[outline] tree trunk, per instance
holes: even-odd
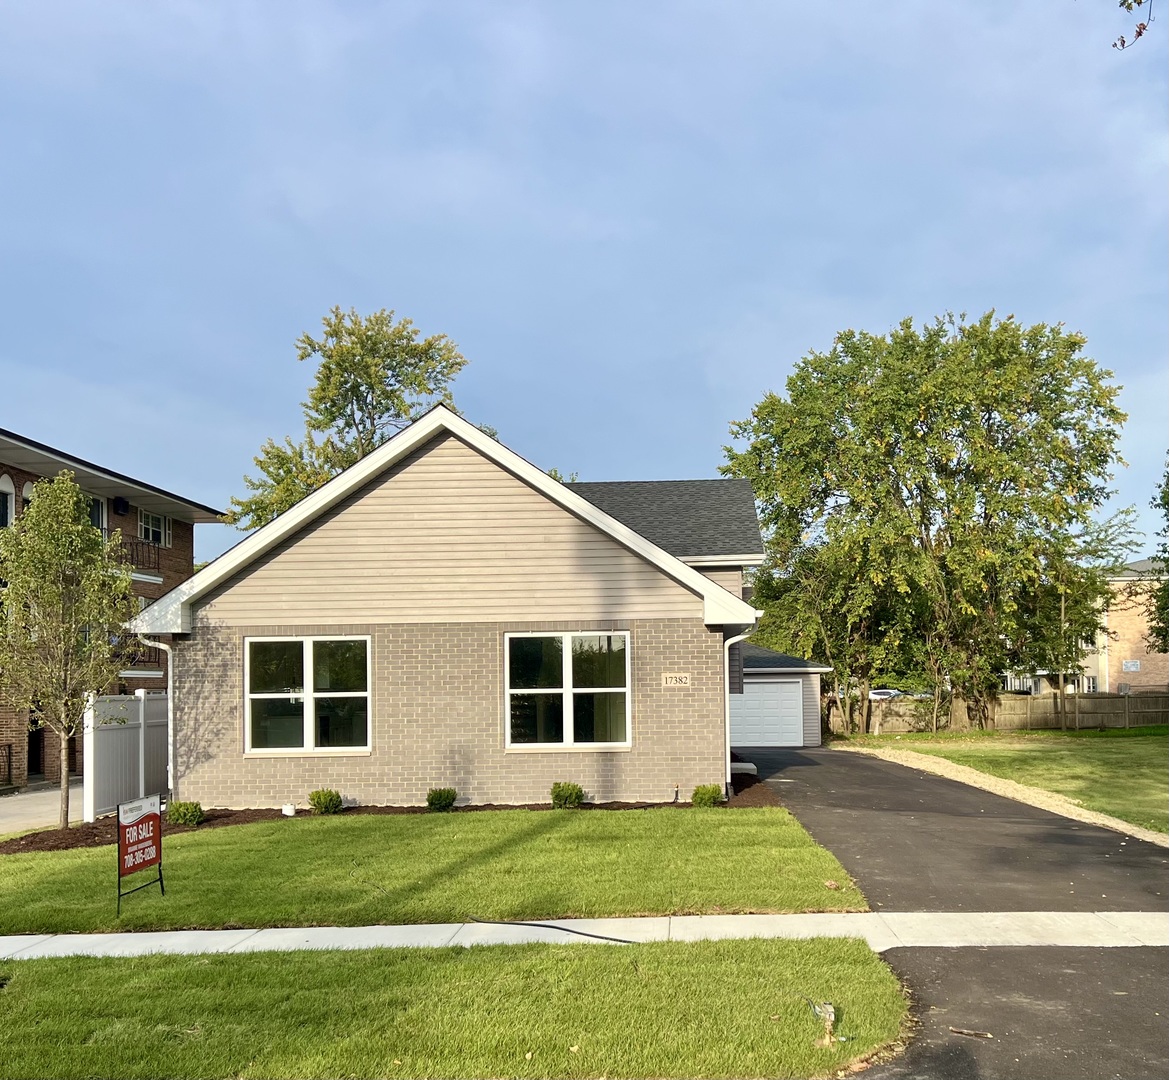
[[[1058,706],[1060,718],[1060,727],[1062,731],[1067,731],[1066,691],[1065,676],[1061,670],[1058,679]]]
[[[70,795],[69,784],[68,752],[69,748],[69,734],[63,729],[59,734],[60,772],[60,813],[59,828],[64,830],[69,828]]]
[[[870,729],[871,711],[871,704],[869,697],[871,683],[869,678],[861,680],[859,689],[860,693],[858,704],[859,711],[858,734],[867,735]]]
[[[941,689],[940,685],[936,685],[934,691],[932,715],[932,731],[935,735],[938,730],[938,721],[941,699]]]

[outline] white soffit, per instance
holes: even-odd
[[[442,405],[438,405],[369,455],[318,489],[285,513],[258,530],[139,614],[130,624],[132,631],[143,634],[191,632],[190,605],[400,460],[444,431],[458,438],[565,509],[612,538],[702,598],[704,605],[704,621],[709,625],[753,626],[761,613],[699,572],[638,534]]]

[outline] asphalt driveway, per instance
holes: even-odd
[[[864,755],[828,750],[736,750],[755,765],[792,813],[852,874],[876,911],[1169,911],[1169,849],[1040,810],[951,780]],[[917,1029],[906,1053],[863,1074],[875,1080],[1086,1080],[1158,1078],[1169,1074],[1169,948],[1032,947],[897,948],[882,954],[910,989]]]
[[[784,803],[819,842],[831,850],[855,878],[875,910],[924,911],[1169,911],[1169,849],[1020,803],[951,780],[864,755],[824,749],[788,750],[735,750],[758,767],[760,777],[770,781]]]

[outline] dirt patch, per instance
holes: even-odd
[[[733,793],[728,805],[732,808],[741,808],[771,806],[781,806],[782,802],[771,787],[762,781],[757,775],[738,773],[732,775],[732,783]]]
[[[117,844],[115,815],[108,815],[94,822],[78,824],[67,830],[52,829],[34,832],[0,842],[0,855],[90,848]],[[282,817],[280,809],[211,809],[206,811],[206,818],[197,830],[277,820]],[[754,776],[735,776],[735,795],[728,804],[732,807],[746,807],[779,805],[778,799]],[[579,810],[646,810],[654,808],[688,809],[689,803],[608,802],[583,804]],[[343,809],[343,815],[402,815],[428,813],[427,808],[419,806],[360,806]],[[483,804],[458,807],[449,812],[460,813],[523,809],[533,811],[551,811],[550,803],[534,804]],[[193,827],[164,824],[164,834],[170,836],[195,831]],[[301,810],[298,817],[307,813]]]

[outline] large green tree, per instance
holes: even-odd
[[[409,318],[395,319],[395,312],[383,309],[367,316],[335,307],[323,319],[323,333],[319,339],[305,332],[296,343],[298,361],[317,361],[315,379],[303,404],[305,427],[301,441],[268,439],[254,460],[260,475],[243,479],[249,495],[232,499],[228,520],[246,530],[266,524],[346,468],[354,464],[439,401],[453,406],[449,385],[466,363],[453,341],[441,333],[424,338]]]
[[[1162,526],[1158,533],[1158,545],[1153,558],[1154,566],[1147,592],[1147,613],[1149,624],[1147,644],[1151,651],[1169,654],[1169,456],[1167,456],[1165,472],[1151,505],[1162,514]]]
[[[827,565],[840,576],[835,592],[869,597],[886,614],[871,627],[878,656],[901,665],[908,650],[922,657],[923,674],[953,690],[959,723],[967,710],[975,722],[985,723],[1027,614],[1025,599],[1040,584],[1047,560],[1069,548],[1069,537],[1088,526],[1105,498],[1122,421],[1110,375],[1084,354],[1083,336],[1044,324],[1027,327],[989,313],[974,321],[948,315],[918,328],[908,319],[886,336],[851,330],[840,333],[828,353],[809,352],[788,378],[786,396],[770,393],[731,431],[743,448],[728,447],[726,472],[752,480],[771,549],[781,567],[787,553],[802,547],[839,553]]]
[[[107,689],[124,665],[121,649],[125,625],[136,611],[129,567],[118,531],[107,539],[90,521],[90,498],[82,493],[67,470],[54,479],[36,482],[30,504],[9,528],[0,530],[0,579],[5,584],[0,599],[0,691],[16,708],[31,710],[32,723],[46,727],[58,736],[60,763],[60,829],[69,828],[68,741],[81,733],[88,698]]]

